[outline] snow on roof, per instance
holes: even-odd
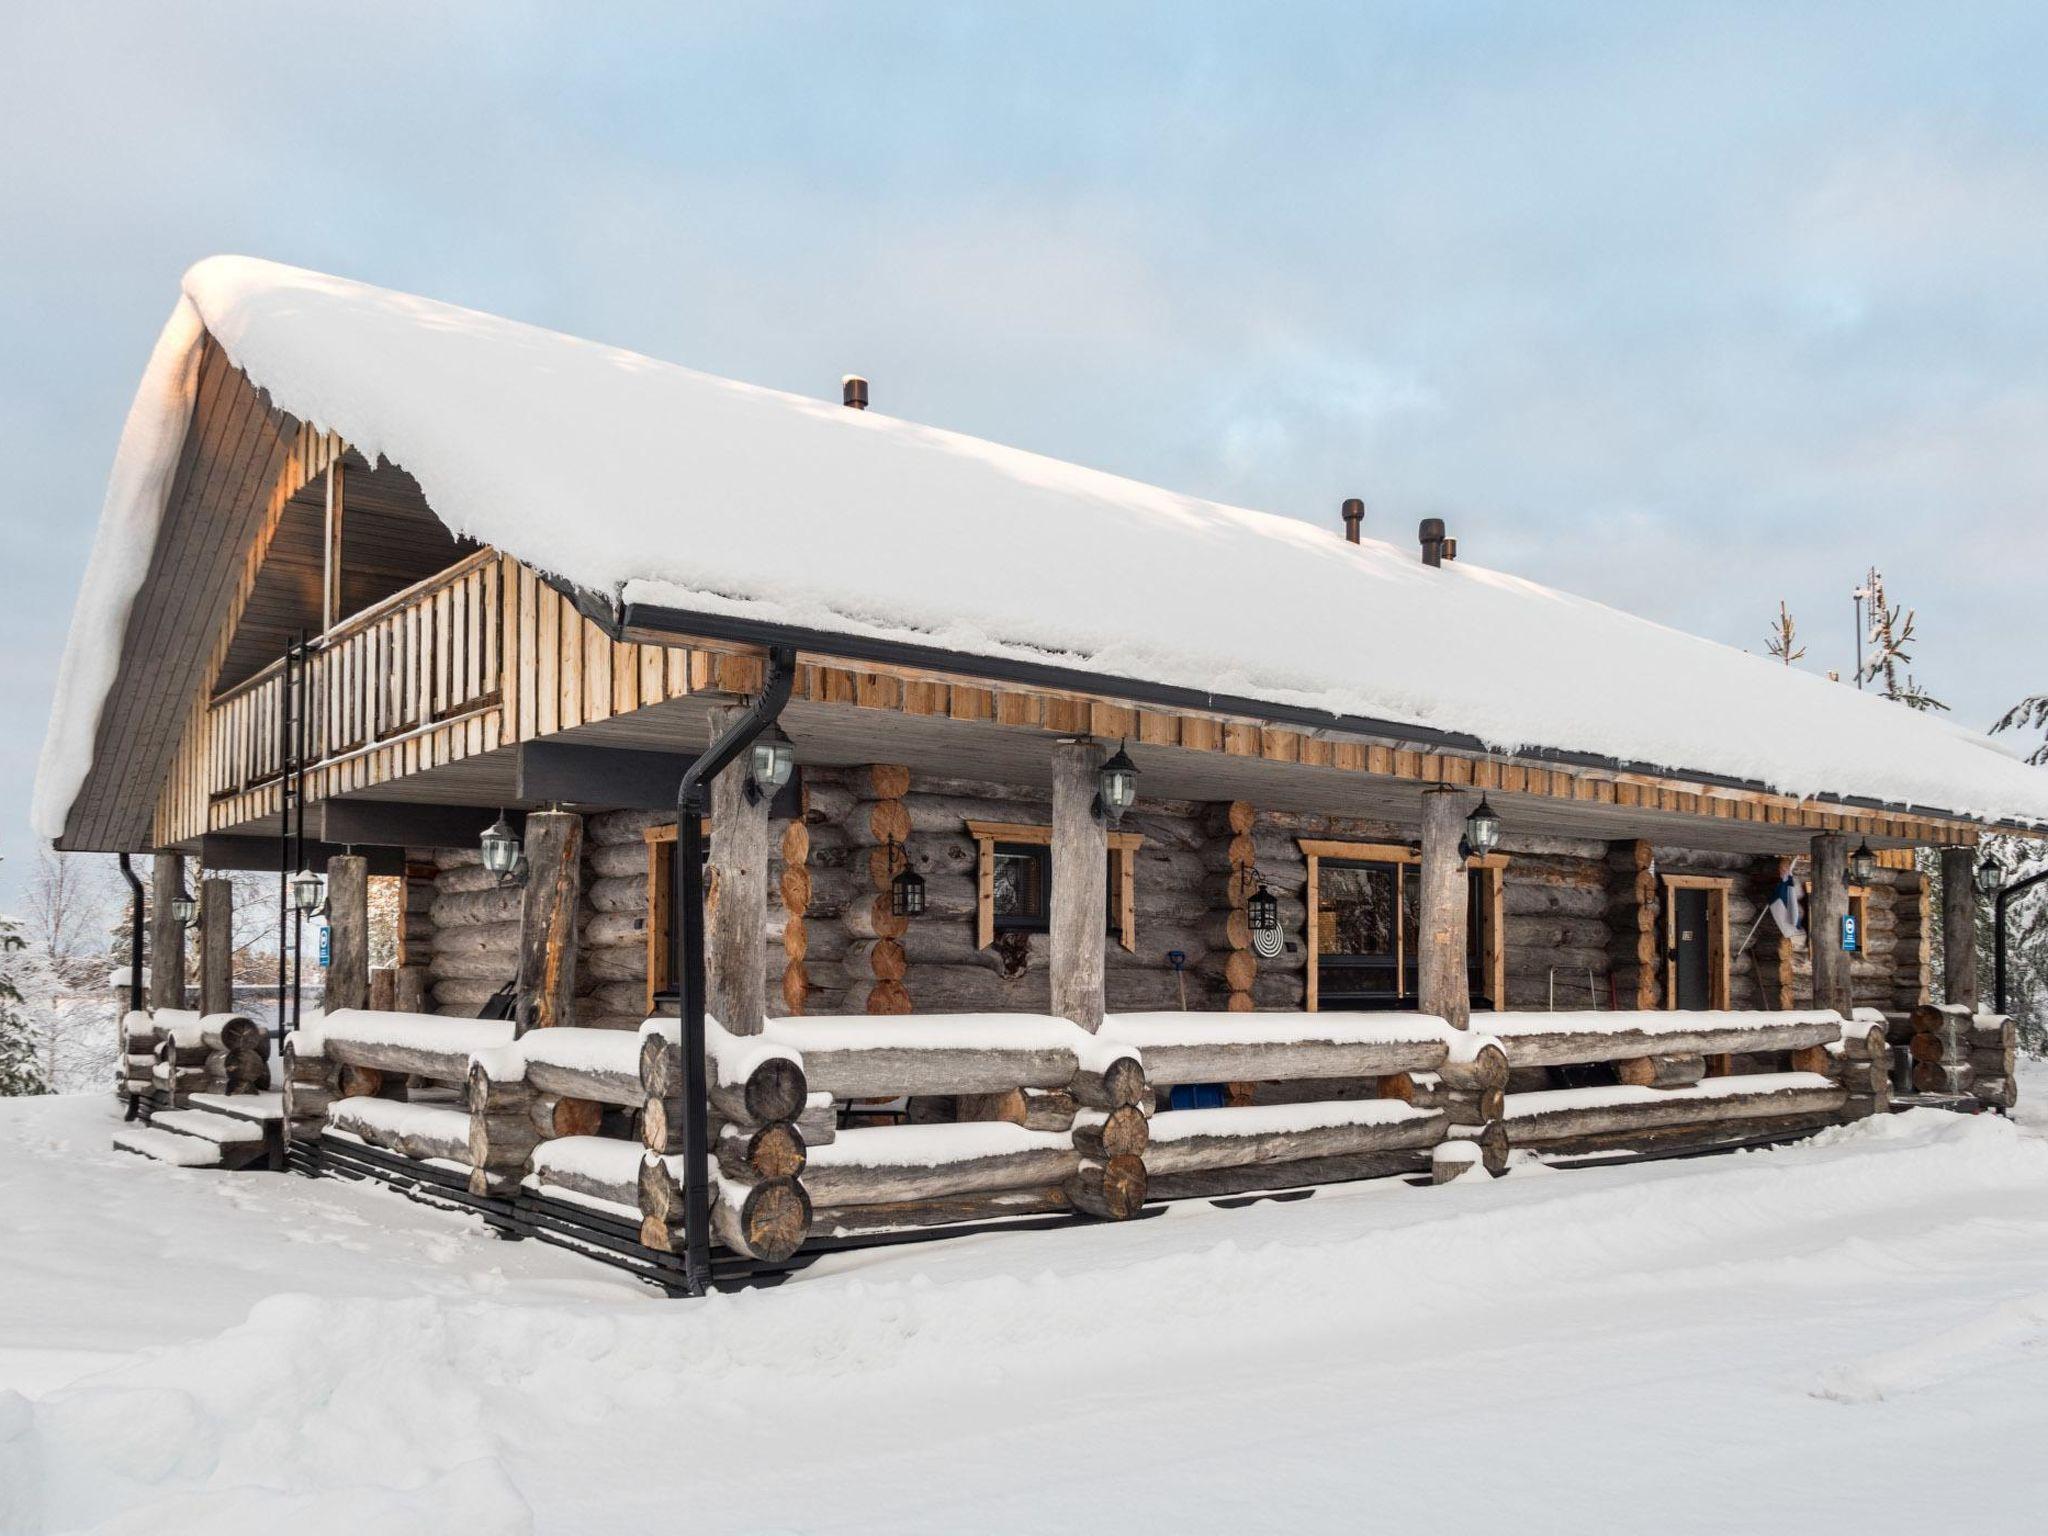
[[[37,830],[56,836],[89,767],[94,731],[178,457],[202,329],[283,409],[409,471],[447,525],[571,583],[635,602],[1005,658],[1475,736],[1502,752],[1545,747],[1762,784],[1790,794],[1853,797],[2027,823],[2048,823],[2048,775],[1982,735],[1841,685],[1463,560],[1432,570],[1407,549],[1181,494],[935,428],[732,381],[458,307],[248,258],[214,257],[191,268],[125,428],[62,672],[35,803]]]

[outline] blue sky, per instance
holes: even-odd
[[[1819,670],[1851,664],[1850,590],[1872,562],[1921,617],[1917,676],[1976,726],[2048,680],[2040,607],[2048,541],[2048,11],[2027,5],[756,6],[737,8],[372,4],[0,5],[0,511],[8,551],[0,605],[0,896],[31,849],[25,810],[54,669],[122,415],[185,265],[217,250],[255,253],[505,313],[739,378],[829,396],[846,370],[870,375],[877,407],[1187,490],[1335,525],[1337,502],[1363,495],[1373,533],[1408,540],[1422,515],[1446,516],[1467,555],[1755,650],[1785,597]],[[1246,621],[1284,622],[1284,602],[1248,594]]]

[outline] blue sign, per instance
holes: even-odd
[[[1860,947],[1860,938],[1857,917],[1853,914],[1847,914],[1842,917],[1841,944],[1842,949],[1849,952],[1857,952]]]
[[[319,938],[318,953],[319,964],[324,968],[331,964],[331,927],[326,924],[322,924],[319,930]]]

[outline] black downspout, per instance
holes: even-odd
[[[1997,891],[1994,900],[1994,1011],[2001,1015],[2006,1014],[2007,970],[2007,913],[2010,900],[2048,878],[2048,869],[2044,869]]]
[[[680,999],[680,1047],[684,1077],[683,1140],[685,1207],[685,1287],[690,1295],[702,1295],[708,1290],[710,1270],[709,1110],[705,1050],[706,998],[701,819],[706,809],[706,784],[741,755],[781,713],[793,688],[796,652],[788,647],[773,647],[762,690],[730,726],[685,771],[678,789],[669,941],[671,977]]]
[[[129,1012],[143,1008],[143,988],[145,900],[143,884],[132,867],[130,854],[123,852],[117,855],[120,872],[131,888],[132,898],[130,961],[131,978]],[[129,1049],[125,1016],[118,1028],[124,1057],[123,1070],[126,1076],[125,1056]],[[137,1095],[130,1093],[126,1119],[136,1119],[139,1107]]]
[[[292,709],[291,668],[292,646],[288,644],[281,669],[276,741],[279,794],[279,888],[278,965],[275,1039],[280,1058],[287,1030],[289,958],[287,940],[290,881],[290,799],[292,784],[290,765],[292,733],[291,713]]]

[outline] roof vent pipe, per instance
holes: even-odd
[[[859,410],[866,410],[869,402],[868,381],[861,376],[848,374],[842,378],[843,402],[845,406]]]
[[[1357,545],[1361,539],[1361,527],[1365,509],[1363,501],[1358,498],[1348,498],[1342,504],[1341,513],[1347,541]]]
[[[1446,551],[1445,523],[1439,518],[1428,518],[1421,521],[1419,527],[1419,537],[1422,561],[1426,566],[1437,567],[1442,564]]]

